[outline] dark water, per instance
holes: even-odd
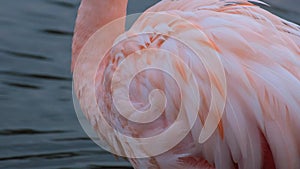
[[[0,168],[9,169],[17,168],[48,169],[86,168],[90,169],[99,168],[130,168],[129,164],[122,159],[118,160],[108,153],[102,150],[89,139],[82,129],[78,121],[72,105],[70,64],[71,52],[71,41],[76,12],[80,0],[0,0],[0,7],[0,111]],[[276,4],[272,11],[285,18],[300,23],[300,16],[298,12]],[[130,0],[129,13],[140,12],[157,1],[141,0]]]

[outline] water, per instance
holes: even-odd
[[[44,169],[65,169],[70,168],[74,169],[81,168],[87,169],[104,168],[130,168],[130,164],[124,160],[116,158],[110,154],[102,150],[89,139],[80,126],[73,108],[71,92],[71,79],[70,66],[72,33],[79,0],[9,0],[0,2],[0,106],[1,110],[0,127],[0,168],[11,169],[17,168]],[[290,10],[286,7],[280,8],[280,4],[271,10],[284,18],[300,23],[299,13],[295,10]],[[129,13],[140,12],[157,1],[142,0],[130,0]]]

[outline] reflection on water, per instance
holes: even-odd
[[[91,169],[100,168],[130,168],[130,165],[125,161],[121,159],[117,159],[108,153],[102,150],[91,141],[82,130],[76,117],[73,107],[71,93],[70,55],[71,51],[71,42],[74,22],[79,0],[28,0],[24,1],[16,0],[0,1],[0,105],[1,109],[0,128],[0,166],[7,169],[18,168],[45,169],[49,168],[53,169],[64,168],[87,168]],[[141,0],[130,0],[129,13],[134,13],[143,11],[144,9],[157,1]],[[294,21],[300,23],[299,13],[283,8],[277,7],[272,8],[272,11],[283,17]]]

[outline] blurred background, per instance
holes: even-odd
[[[35,169],[97,169],[108,168],[112,169],[123,168],[130,168],[130,164],[121,159],[117,159],[109,153],[102,150],[87,137],[77,120],[72,101],[72,77],[70,71],[71,43],[76,14],[80,0],[0,0],[0,7],[0,111],[0,168],[7,169],[18,169],[22,168]],[[273,6],[264,8],[278,15],[293,22],[300,23],[300,0],[267,0]],[[160,0],[129,0],[128,14],[143,11]]]

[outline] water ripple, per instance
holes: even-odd
[[[68,158],[71,157],[79,156],[79,154],[72,152],[66,152],[62,153],[56,153],[42,154],[30,155],[18,156],[8,157],[4,157],[0,158],[0,161],[17,160],[25,160],[35,158],[52,159]]]
[[[40,87],[35,85],[29,84],[25,84],[13,82],[2,82],[3,84],[13,87],[24,88],[28,89],[32,89],[37,90],[42,88]]]
[[[51,134],[66,133],[71,131],[54,130],[44,131],[29,129],[3,129],[5,130],[0,130],[0,135],[4,136],[21,135],[29,135],[46,134]]]
[[[94,151],[79,151],[75,152],[73,151],[71,152],[62,152],[48,153],[34,154],[18,156],[5,157],[1,157],[0,160],[1,161],[18,160],[26,160],[35,158],[48,159],[57,159],[68,158],[80,156],[85,156],[96,155],[106,154],[106,152]]]
[[[76,6],[74,3],[62,1],[51,1],[50,3],[54,4],[68,8],[75,8]]]
[[[19,52],[6,50],[2,49],[0,49],[0,52],[7,54],[9,54],[11,56],[24,58],[35,59],[48,61],[51,60],[51,59],[45,56],[34,54],[23,53]]]
[[[48,34],[58,35],[73,36],[73,32],[66,31],[53,29],[45,29],[41,31]]]
[[[5,71],[1,71],[0,74],[9,75],[9,76],[22,77],[26,77],[38,79],[49,80],[66,81],[70,81],[73,80],[69,77],[63,77],[50,75],[40,74],[29,74],[17,72]]]
[[[57,139],[53,139],[53,141],[60,142],[61,142],[68,141],[66,142],[73,141],[86,141],[86,140],[90,141],[92,139],[88,137],[79,137],[77,138],[67,138]]]

